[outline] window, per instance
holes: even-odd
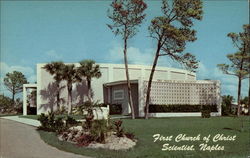
[[[114,95],[112,96],[114,96],[114,100],[123,100],[124,98],[124,90],[115,90],[113,91]]]

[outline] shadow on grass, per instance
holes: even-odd
[[[235,131],[242,132],[241,130],[232,128],[225,127],[222,129]]]

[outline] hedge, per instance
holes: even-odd
[[[187,105],[189,104],[181,105],[160,105],[153,104],[149,105],[149,113],[157,113],[174,112],[200,112],[206,109],[208,109],[212,112],[218,112],[217,109],[217,105]]]

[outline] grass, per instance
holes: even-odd
[[[129,131],[134,133],[138,139],[138,143],[134,148],[127,151],[112,151],[101,149],[92,149],[82,148],[64,141],[59,141],[54,133],[42,131],[38,131],[42,139],[47,143],[58,148],[58,149],[83,155],[101,158],[117,158],[115,157],[124,158],[172,158],[209,158],[246,158],[250,153],[248,152],[250,147],[250,130],[249,117],[214,117],[206,119],[195,117],[183,117],[181,118],[152,118],[148,120],[140,119],[133,120],[129,119],[122,119],[126,131]],[[196,136],[200,134],[202,138],[210,134],[212,138],[217,134],[232,135],[230,136],[236,135],[236,141],[221,141],[214,143],[210,139],[209,145],[215,144],[214,145],[218,144],[225,147],[224,151],[199,151],[199,145],[204,141],[184,142],[180,142],[178,143],[173,140],[168,142],[161,141],[153,142],[153,135],[158,133],[164,136],[168,136],[173,135],[174,139],[179,134],[185,134],[189,136]],[[171,145],[194,145],[196,150],[194,151],[162,151],[162,145],[168,143]],[[243,121],[243,128],[241,127]]]

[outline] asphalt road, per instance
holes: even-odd
[[[41,140],[40,136],[37,132],[35,127],[12,121],[0,118],[0,158],[88,158],[86,157],[66,152],[60,150],[47,144]]]

